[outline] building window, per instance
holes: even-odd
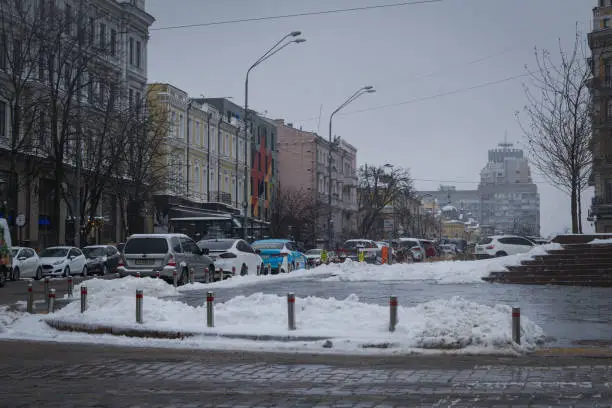
[[[110,42],[109,46],[110,50],[110,54],[111,56],[115,56],[116,54],[116,40],[117,34],[116,30],[112,29],[111,28],[110,37]]]
[[[183,140],[185,139],[185,135],[184,118],[183,114],[179,114],[179,138],[183,139]]]
[[[129,63],[130,65],[134,65],[134,40],[135,39],[131,38],[129,40]]]
[[[69,4],[65,4],[65,10],[64,8],[65,16],[65,22],[64,20],[65,25],[64,30],[65,28],[65,34],[70,35],[72,32],[72,6]]]
[[[6,69],[7,63],[7,57],[6,52],[7,54],[6,41],[6,37],[4,34],[0,36],[0,69]],[[42,56],[42,53],[38,54]]]
[[[7,103],[4,101],[0,101],[0,138],[6,138],[8,133],[7,107]]]
[[[90,45],[92,45],[94,44],[95,36],[95,19],[92,17],[90,17],[89,20],[89,38],[88,40]]]
[[[196,188],[196,191],[200,191],[201,188],[200,183],[200,166],[199,161],[196,161],[195,163],[194,180]]]
[[[196,120],[195,124],[196,142],[195,142],[197,146],[199,146],[201,145],[200,122]]]
[[[207,193],[208,189],[208,181],[207,172],[206,168],[203,168],[202,171],[202,179],[203,177],[202,184],[202,191],[203,193]]]
[[[136,43],[136,66],[137,68],[141,68],[141,43],[142,42],[138,41]]]
[[[99,41],[99,46],[101,50],[105,50],[106,48],[106,25],[103,23],[100,24]]]

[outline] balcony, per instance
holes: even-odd
[[[210,200],[210,201],[215,202],[231,205],[233,204],[232,197],[231,193],[229,193],[218,191],[211,191]]]
[[[612,194],[607,194],[607,196],[597,196],[593,197],[592,201],[592,205],[591,209],[589,213],[589,217],[597,216],[599,218],[608,218],[612,217]]]

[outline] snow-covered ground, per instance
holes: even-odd
[[[167,296],[176,295],[176,289],[160,280],[127,277],[122,279],[88,281],[88,310],[81,315],[79,302],[73,302],[51,315],[33,315],[0,309],[0,338],[16,338],[58,341],[104,343],[145,346],[239,349],[350,353],[431,353],[435,352],[476,353],[513,353],[531,350],[544,336],[543,330],[526,317],[522,317],[522,341],[520,346],[511,341],[511,308],[506,305],[486,306],[456,297],[435,300],[412,307],[398,307],[399,322],[394,333],[388,332],[389,318],[389,307],[360,302],[355,294],[343,299],[308,297],[295,299],[297,330],[289,331],[287,327],[287,302],[285,296],[257,293],[246,297],[239,296],[215,305],[215,328],[206,328],[206,307],[193,307]],[[218,337],[199,336],[178,340],[158,340],[59,332],[44,323],[47,318],[80,324],[204,333],[286,336],[312,336],[329,337],[334,345],[331,349],[322,347],[325,340],[289,342],[241,340]],[[135,290],[144,289],[144,324],[135,323]],[[388,348],[363,348],[364,345],[387,345]]]

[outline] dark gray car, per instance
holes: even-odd
[[[212,282],[215,270],[214,262],[208,255],[207,250],[201,250],[193,240],[184,234],[134,234],[127,239],[122,255],[122,261],[117,269],[121,276],[134,275],[138,273],[142,276],[155,276],[159,271],[160,277],[168,281],[172,281],[174,272],[176,272],[179,285],[186,284],[189,280],[189,271],[193,268],[195,281]]]

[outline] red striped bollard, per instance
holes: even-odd
[[[160,271],[158,271],[160,270],[156,271],[155,277],[158,279],[160,279],[161,275]]]
[[[398,305],[397,296],[390,296],[390,302],[389,300],[390,310],[390,317],[389,330],[390,332],[394,332],[397,324],[397,309]]]
[[[136,290],[136,322],[142,324],[143,322],[143,290]]]
[[[512,308],[512,338],[514,342],[520,345],[521,343],[521,338],[520,340],[521,333],[520,312],[520,308]]]
[[[27,303],[27,312],[31,314],[33,313],[33,288],[32,283],[28,283],[28,287],[27,292],[28,292]]]
[[[56,290],[51,288],[48,297],[48,312],[49,314],[54,312],[54,305],[56,294]]]
[[[83,313],[86,311],[87,307],[87,287],[83,285],[81,287],[81,295],[80,299],[81,313]]]
[[[69,297],[73,297],[73,289],[74,287],[72,275],[67,278],[68,287],[67,292]]]
[[[141,278],[141,276],[140,272],[136,272],[136,278]]]
[[[296,330],[295,321],[295,294],[293,293],[289,293],[287,294],[288,316],[288,329],[291,330]]]
[[[261,272],[260,269],[260,265],[257,265],[257,271],[256,275],[259,276]]]
[[[214,327],[214,292],[210,291],[208,292],[207,293],[206,303],[207,311],[207,327]]]

